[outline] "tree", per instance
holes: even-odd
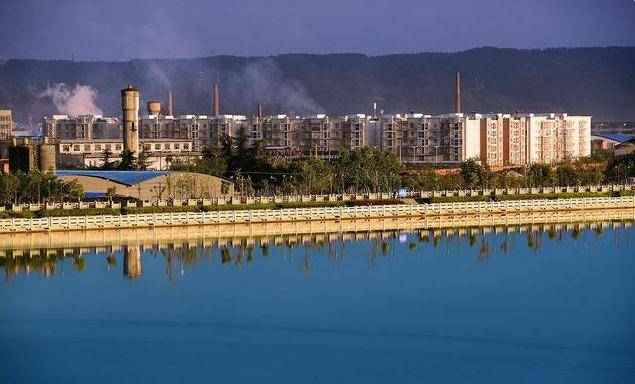
[[[566,162],[561,164],[556,167],[556,173],[555,177],[558,184],[556,185],[566,187],[579,185],[580,179],[578,170],[573,167],[570,162]]]
[[[142,171],[144,171],[148,169],[150,165],[150,161],[149,159],[150,155],[148,150],[144,147],[139,153],[138,157],[136,161],[136,169]]]
[[[545,164],[541,164],[537,163],[532,165],[529,170],[527,176],[530,187],[538,187],[553,186],[554,176],[550,166]]]
[[[463,183],[465,187],[470,188],[474,188],[479,186],[480,179],[483,172],[482,167],[474,159],[470,159],[461,163],[460,168],[460,172]]]
[[[134,154],[134,153],[127,149],[123,149],[121,156],[121,159],[118,165],[117,169],[122,170],[133,170],[135,169],[136,161]]]
[[[106,192],[106,196],[111,203],[116,195],[117,188],[114,186],[110,186],[112,187],[108,187]]]
[[[327,193],[330,191],[332,179],[332,170],[330,165],[325,161],[314,156],[309,156],[311,157],[301,159],[293,163],[292,168],[292,172],[297,176],[294,180],[299,191],[306,194],[312,194]]]
[[[102,159],[103,165],[102,163],[101,169],[105,170],[109,170],[112,169],[113,165],[111,161],[112,155],[112,153],[110,149],[105,148],[102,152]]]

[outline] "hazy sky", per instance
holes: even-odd
[[[635,0],[344,0],[25,0],[0,0],[0,58],[70,58],[73,53],[76,60],[126,60],[132,58],[154,58],[207,56],[211,54],[266,55],[294,52],[324,53],[337,52],[355,52],[371,54],[402,53],[428,51],[455,51],[481,46],[532,48],[563,46],[635,46]]]

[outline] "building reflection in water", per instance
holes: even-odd
[[[142,263],[141,250],[140,246],[131,246],[127,245],[123,247],[123,275],[131,280],[140,277],[142,273]]]
[[[520,226],[440,229],[434,230],[423,229],[411,232],[412,236],[404,237],[404,231],[388,231],[308,234],[249,238],[215,238],[175,242],[165,241],[160,244],[80,247],[41,249],[0,249],[0,268],[4,270],[6,279],[17,276],[35,273],[45,276],[63,275],[65,265],[79,273],[97,264],[91,260],[100,255],[104,257],[103,265],[107,271],[117,270],[119,257],[123,258],[123,277],[132,280],[140,278],[142,274],[142,258],[144,254],[165,263],[165,277],[169,282],[187,274],[190,267],[203,261],[207,264],[218,264],[240,268],[255,264],[257,256],[267,260],[272,249],[277,249],[283,263],[298,265],[301,272],[308,277],[312,272],[312,258],[322,255],[331,262],[344,263],[347,246],[354,250],[358,243],[366,243],[369,251],[363,253],[372,268],[376,267],[380,258],[396,258],[408,254],[422,255],[428,252],[436,254],[439,247],[443,246],[446,255],[455,252],[473,254],[477,263],[487,263],[500,253],[504,254],[524,246],[534,252],[541,252],[545,242],[582,242],[585,247],[595,242],[606,233],[603,228],[632,228],[633,221],[613,221],[573,224],[545,224]],[[630,247],[632,231],[612,231],[615,245]]]

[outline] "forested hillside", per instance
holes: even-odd
[[[268,57],[242,57],[222,56],[189,59],[137,60],[122,62],[90,62],[15,60],[0,61],[0,105],[12,107],[17,120],[23,123],[30,114],[38,121],[42,115],[57,112],[81,111],[92,103],[106,115],[118,115],[120,107],[119,90],[130,82],[140,88],[143,102],[152,99],[164,101],[168,88],[173,90],[175,114],[209,114],[211,109],[211,86],[219,73],[221,84],[221,113],[253,114],[257,103],[263,103],[265,113],[286,113],[292,110],[298,113],[325,112],[331,114],[368,113],[374,101],[386,112],[406,112],[413,109],[427,113],[452,112],[454,72],[459,69],[462,74],[464,111],[492,112],[497,111],[568,112],[574,114],[591,114],[596,119],[626,120],[635,118],[635,48],[592,48],[529,50],[479,48],[462,52],[405,54],[369,57],[361,54],[329,54],[325,55],[293,54]],[[76,84],[84,86],[78,94]],[[60,89],[59,82],[69,86]]]

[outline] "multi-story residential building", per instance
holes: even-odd
[[[298,116],[276,115],[264,119],[262,123],[262,128],[263,138],[267,147],[278,149],[283,149],[287,148],[300,151],[300,133],[302,126],[302,121]]]
[[[4,140],[9,139],[12,135],[13,129],[14,131],[15,124],[12,117],[12,110],[7,108],[0,108],[0,140]]]
[[[496,166],[500,166],[504,165],[504,138],[504,120],[510,118],[501,114],[489,114],[484,116],[477,115],[480,120],[480,157],[481,161],[486,161],[489,165]]]
[[[116,139],[122,137],[120,124],[117,118],[104,117],[100,115],[84,115],[76,117],[70,117],[66,115],[53,115],[50,117],[44,117],[42,124],[42,132],[44,136],[57,139]]]
[[[404,115],[397,114],[395,115],[383,115],[379,117],[380,133],[380,143],[379,147],[384,150],[388,150],[396,154],[401,161],[403,158],[403,139],[405,128],[407,124],[407,120]]]
[[[323,114],[309,116],[302,119],[300,137],[300,150],[304,153],[312,153],[325,158],[329,158],[337,152],[341,147],[341,124],[338,124],[338,130],[332,122],[331,118]]]
[[[591,122],[591,116],[569,116],[566,114],[558,114],[540,115],[530,114],[526,116],[528,120],[527,127],[527,163],[551,163],[561,161],[565,159],[573,159],[584,156],[589,156],[591,152],[590,144],[591,140],[590,130]]]
[[[372,117],[361,114],[332,118],[323,114],[303,117],[283,115],[246,117],[239,115],[202,116],[194,115],[171,116],[151,115],[141,118],[139,135],[142,140],[183,140],[191,143],[191,151],[200,152],[205,148],[220,149],[226,137],[236,137],[240,129],[244,129],[250,142],[261,141],[268,152],[284,156],[296,156],[300,154],[315,154],[323,158],[331,158],[342,148],[356,148],[371,146],[394,152],[405,164],[455,164],[471,158],[486,160],[491,166],[524,165],[539,162],[548,163],[590,155],[590,136],[591,118],[587,116],[569,116],[565,114],[470,114],[456,113],[433,116],[416,113],[404,114],[388,114]],[[56,115],[44,121],[45,134],[65,140],[101,140],[116,131],[120,138],[118,121],[99,116],[72,118]]]
[[[191,140],[195,151],[202,151],[205,147],[209,147],[213,149],[218,149],[222,147],[223,138],[227,136],[231,137],[235,137],[240,127],[244,124],[250,137],[255,139],[261,135],[253,132],[247,126],[245,117],[238,115],[223,115],[217,116],[195,115],[183,115],[175,117],[171,116],[155,115],[150,115],[140,119],[140,129],[139,134],[140,138],[151,139],[167,138],[172,139]],[[256,126],[260,127],[261,123]]]
[[[525,165],[527,162],[527,134],[528,120],[526,117],[518,115],[511,116],[506,116],[503,120],[503,165]]]
[[[378,146],[380,142],[379,133],[379,127],[378,120],[365,115],[366,114],[355,114],[341,117],[333,120],[335,130],[340,132],[341,138],[340,144],[343,147],[354,149],[364,147],[374,147]]]

